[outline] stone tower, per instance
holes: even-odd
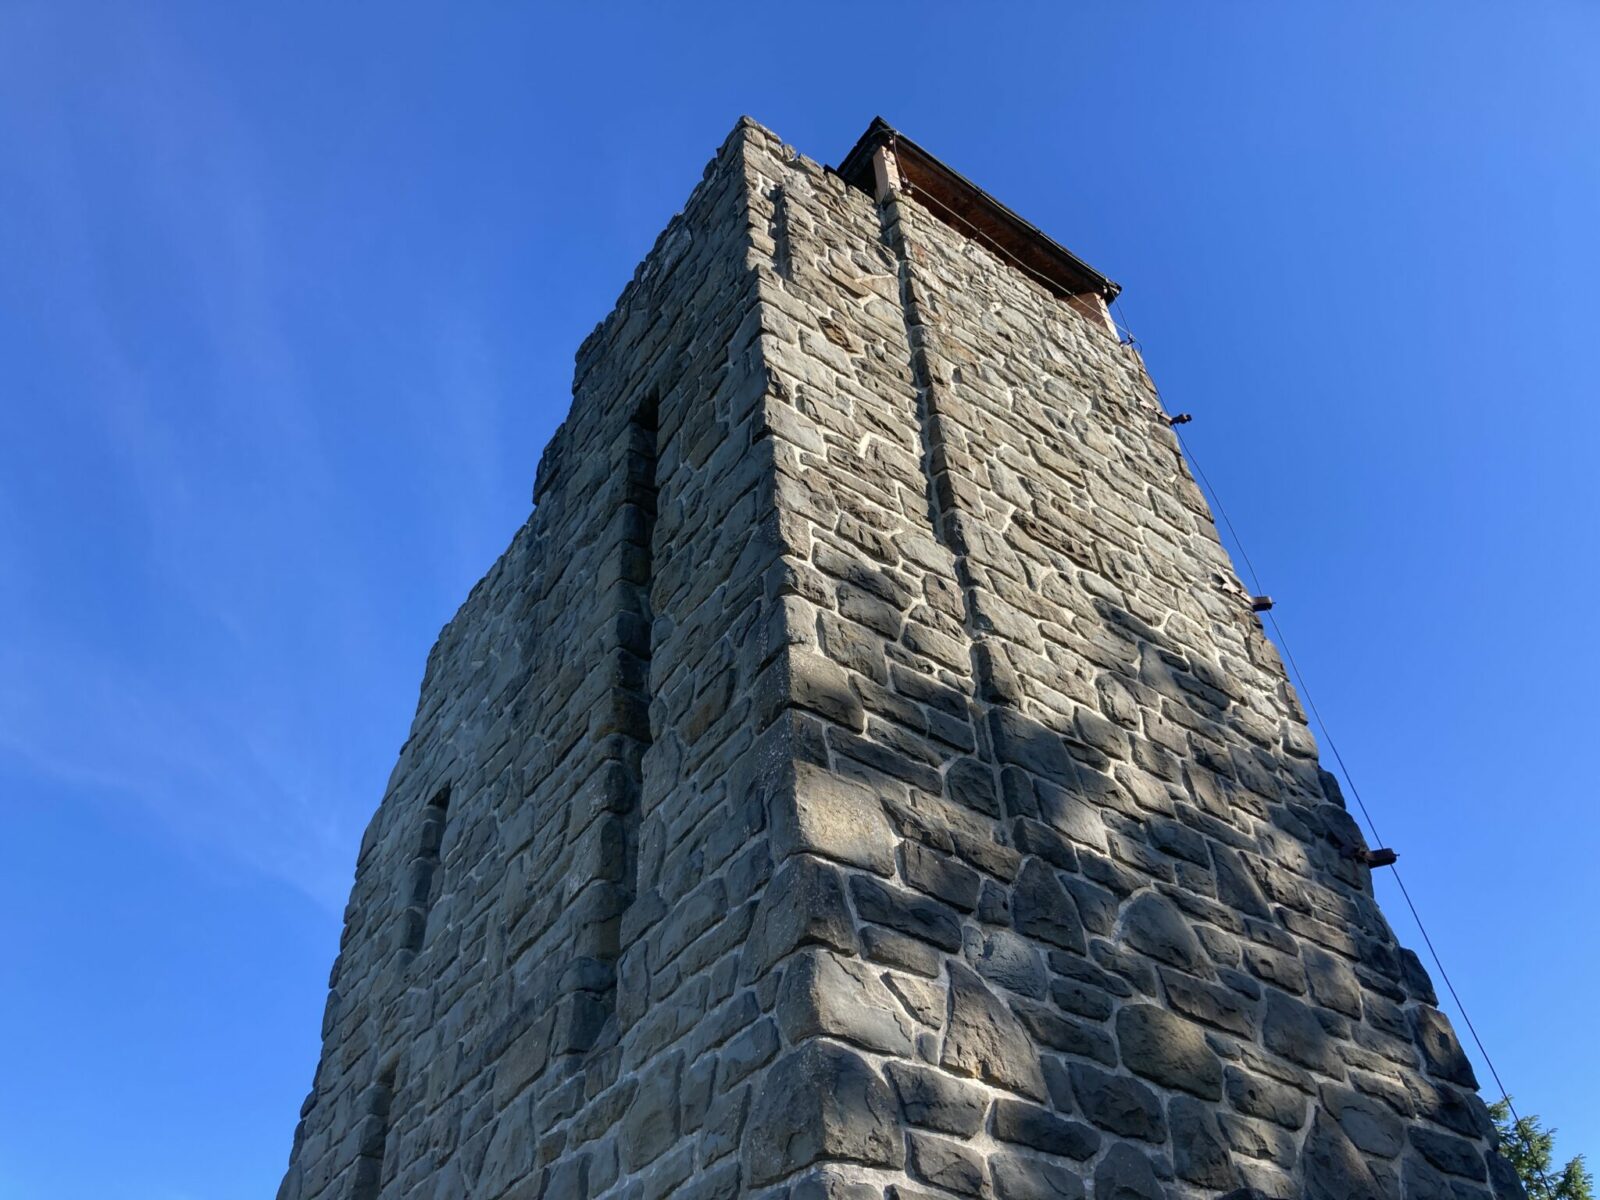
[[[322,1057],[295,1136],[281,1200],[708,1200],[738,1196],[817,1200],[1283,1197],[1295,1200],[1484,1200],[1521,1194],[1498,1155],[1472,1072],[1421,968],[1377,911],[1354,827],[1132,350],[1118,343],[1105,313],[1116,286],[881,121],[830,171],[743,120],[577,357],[572,409],[539,463],[533,514],[438,639],[408,741],[363,843],[324,1020]]]

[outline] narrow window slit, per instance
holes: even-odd
[[[441,851],[450,797],[450,788],[446,784],[423,809],[416,851],[409,867],[402,947],[413,952],[421,951],[426,938],[428,915],[442,890]]]
[[[637,860],[639,827],[642,814],[643,760],[652,743],[649,707],[654,612],[651,594],[654,581],[654,539],[659,496],[659,398],[653,391],[639,405],[631,421],[626,503],[631,510],[627,522],[625,578],[631,583],[619,623],[626,713],[622,728],[630,742],[626,758],[633,794],[622,814],[623,856],[621,886],[624,904],[631,903],[637,891]],[[613,960],[621,947],[613,947]]]
[[[385,1153],[388,1140],[390,1117],[397,1070],[391,1065],[367,1090],[361,1101],[363,1112],[360,1126],[356,1160],[353,1166],[353,1177],[348,1195],[354,1200],[376,1200],[380,1193],[383,1181]]]
[[[616,545],[618,585],[606,598],[614,643],[602,769],[614,790],[596,824],[581,835],[591,849],[584,855],[593,872],[584,890],[593,889],[575,951],[583,968],[569,973],[574,993],[563,1002],[567,1016],[555,1035],[560,1052],[584,1052],[593,1047],[617,1014],[617,981],[624,917],[637,896],[645,759],[653,741],[650,716],[655,532],[658,502],[658,394],[652,391],[635,409],[622,436]]]

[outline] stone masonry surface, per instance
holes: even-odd
[[[1522,1194],[1500,1156],[1470,1067],[1415,956],[1398,945],[1351,850],[1362,846],[1274,649],[1250,609],[1135,352],[1111,337],[1091,297],[1057,298],[890,181],[872,196],[743,120],[577,358],[572,409],[540,461],[532,516],[438,639],[408,741],[362,844],[323,1025],[323,1048],[279,1200],[709,1200],[746,1195],[789,1200],[1194,1200],[1224,1196],[1324,1200],[1502,1200]]]

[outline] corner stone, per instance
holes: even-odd
[[[797,955],[785,969],[777,1001],[777,1014],[787,1042],[794,1045],[814,1036],[833,1036],[888,1055],[909,1056],[913,1049],[912,1023],[900,1013],[898,1002],[876,975],[860,960],[844,960],[820,948]]]
[[[771,818],[774,857],[781,861],[793,854],[810,853],[886,875],[893,873],[895,840],[876,794],[865,786],[805,762],[794,762],[792,776],[773,796]]]
[[[845,1047],[815,1040],[788,1054],[772,1066],[762,1082],[746,1136],[744,1159],[751,1184],[767,1184],[824,1158],[899,1169],[904,1163],[904,1147],[899,1128],[898,1108],[886,1084],[864,1059]]]
[[[842,878],[837,870],[811,858],[791,858],[776,874],[761,896],[745,948],[741,976],[747,983],[761,977],[776,962],[802,944],[819,943],[849,953],[854,951],[854,932],[845,898]]]
[[[992,992],[972,970],[953,960],[948,965],[950,984],[950,1014],[940,1061],[942,1066],[956,1073],[974,1077],[1042,1101],[1047,1093],[1038,1055],[1029,1034],[1004,1002]]]

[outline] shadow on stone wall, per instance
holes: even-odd
[[[1081,710],[1055,727],[1022,712],[1020,684],[994,636],[977,640],[978,697],[930,681],[919,702],[927,714],[972,714],[973,744],[954,745],[937,720],[876,738],[828,727],[832,774],[865,784],[902,840],[893,852],[874,824],[847,814],[873,798],[802,782],[801,807],[834,808],[833,838],[793,844],[851,870],[799,860],[787,867],[811,904],[810,920],[774,936],[759,914],[749,953],[763,966],[794,945],[814,945],[785,965],[780,993],[797,1012],[783,1022],[790,1039],[824,1035],[886,1057],[887,1088],[869,1067],[811,1045],[775,1065],[746,1153],[756,1184],[832,1156],[906,1169],[925,1182],[974,1195],[989,1187],[1000,1199],[1083,1195],[1082,1178],[1093,1178],[1096,1200],[1164,1197],[1169,1183],[1205,1193],[1321,1200],[1486,1197],[1488,1120],[1470,1070],[1415,956],[1399,947],[1373,901],[1369,879],[1348,853],[1364,843],[1302,727],[1304,755],[1263,745],[1261,718],[1246,719],[1227,682],[1130,612],[1095,598],[1102,624],[1123,650],[1095,664],[1133,704]],[[860,708],[859,698],[811,684],[805,702],[834,721]],[[801,1100],[819,1079],[850,1081],[829,1101]],[[962,1143],[983,1128],[1005,1148],[980,1157]],[[1498,1156],[1491,1156],[1497,1196],[1520,1195]],[[847,956],[857,954],[896,971],[883,982]],[[792,1148],[808,1121],[830,1131]],[[1167,727],[1159,740],[1148,735],[1152,713]]]

